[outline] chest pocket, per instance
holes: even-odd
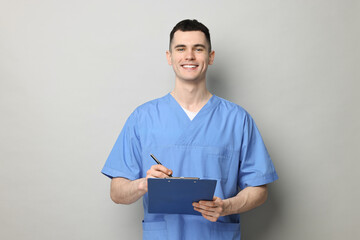
[[[216,179],[222,180],[223,182],[227,182],[230,171],[232,164],[232,151],[226,149],[216,148],[206,148],[204,153],[202,154],[203,156],[201,160],[204,167],[203,177],[205,178]]]

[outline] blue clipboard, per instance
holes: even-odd
[[[148,178],[148,212],[151,213],[176,214],[183,214],[202,215],[193,209],[192,203],[202,200],[212,200],[214,195],[217,180],[190,178],[166,178],[162,179],[158,178]]]

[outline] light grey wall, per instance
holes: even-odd
[[[114,205],[109,198],[109,179],[101,175],[100,171],[126,119],[136,106],[172,91],[174,76],[165,59],[169,32],[176,23],[185,18],[195,18],[206,24],[210,29],[216,54],[215,63],[209,70],[209,88],[217,95],[242,105],[254,118],[262,134],[280,177],[278,181],[270,186],[270,195],[267,204],[242,216],[243,239],[249,240],[360,239],[360,222],[358,178],[359,173],[360,111],[359,79],[360,75],[360,1],[341,0],[283,1],[160,1],[78,0],[50,1],[46,0],[12,1],[0,0],[0,235],[0,239],[141,239],[142,202],[128,206]]]

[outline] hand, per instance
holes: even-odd
[[[170,176],[168,175],[172,175],[172,170],[169,169],[162,165],[158,164],[156,165],[152,165],[150,169],[147,172],[146,179],[151,178],[165,178]]]
[[[204,201],[194,202],[193,204],[194,210],[200,212],[204,218],[210,221],[215,222],[216,222],[219,217],[222,216],[223,216],[224,210],[224,202],[221,198],[217,197],[214,197],[212,201]]]
[[[146,192],[148,191],[147,183],[147,179],[150,178],[165,178],[170,176],[168,175],[172,175],[173,171],[169,169],[163,166],[164,165],[156,164],[158,165],[153,165],[147,172],[147,174],[145,178],[139,179],[140,180],[139,182],[138,189],[142,190]]]

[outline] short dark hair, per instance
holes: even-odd
[[[170,37],[169,50],[171,50],[171,46],[172,40],[174,36],[175,32],[179,30],[184,32],[189,31],[200,31],[204,33],[207,41],[209,45],[209,53],[211,50],[211,46],[210,33],[208,28],[203,24],[199,22],[195,19],[191,20],[189,19],[185,19],[176,24],[174,28],[172,30],[170,34]]]

